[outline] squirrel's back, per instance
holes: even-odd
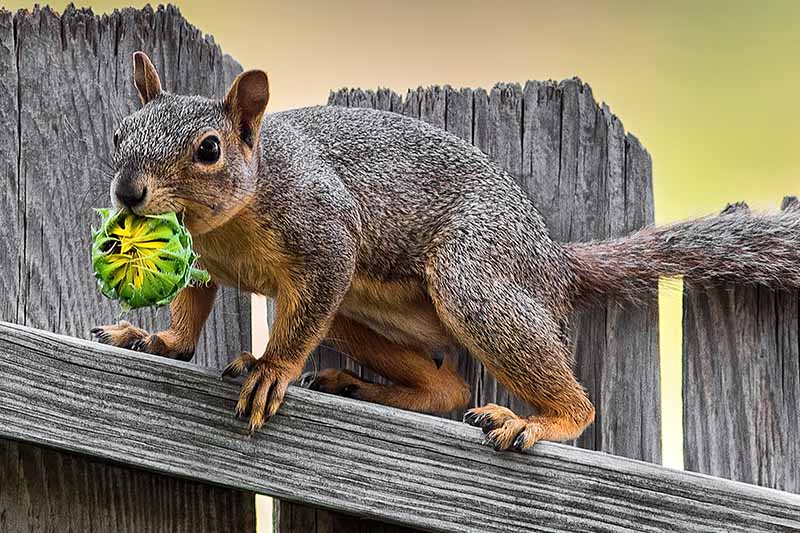
[[[551,243],[542,217],[513,178],[478,149],[454,135],[422,121],[389,112],[363,108],[318,106],[270,114],[265,117],[261,135],[262,153],[267,164],[286,165],[285,158],[295,158],[298,165],[309,165],[309,152],[332,170],[353,198],[360,211],[363,240],[371,256],[383,258],[386,268],[396,271],[403,261],[424,261],[428,249],[447,234],[461,238],[483,238],[490,235],[518,235],[514,243],[497,241],[498,254],[508,251],[508,256],[519,255],[519,249],[511,249],[520,243],[531,248],[525,255],[532,261],[544,253],[557,254],[561,251],[555,244],[542,251],[542,243]],[[408,266],[413,270],[420,264]]]
[[[513,179],[492,162],[484,153],[456,136],[422,121],[394,113],[364,108],[347,108],[332,106],[316,106],[269,114],[264,118],[262,146],[266,154],[286,143],[285,134],[289,130],[304,142],[313,144],[353,191],[364,188],[359,185],[367,185],[384,190],[403,193],[405,200],[417,193],[427,196],[431,192],[448,195],[476,187],[488,188],[507,187],[519,190],[513,183]]]

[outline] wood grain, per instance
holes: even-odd
[[[230,416],[239,391],[235,384],[222,382],[212,370],[6,323],[0,323],[0,436],[223,486],[263,493],[371,518],[438,531],[625,531],[784,531],[800,529],[800,496],[552,443],[538,443],[530,453],[497,453],[482,445],[480,431],[460,423],[294,388],[276,417],[263,430],[250,435],[245,421]]]
[[[98,220],[91,208],[109,205],[111,137],[121,117],[139,107],[131,79],[133,51],[146,50],[158,67],[167,90],[219,96],[241,67],[183,19],[175,8],[114,11],[112,15],[95,16],[91,11],[69,7],[61,16],[46,7],[12,13],[0,11],[0,172],[3,183],[0,202],[0,319],[83,337],[91,327],[117,320],[120,306],[103,298],[97,289],[89,259],[91,228]],[[111,465],[38,447],[3,441],[0,446],[4,482],[0,485],[0,516],[10,528],[0,527],[0,531],[61,531],[62,522],[72,531],[193,531],[254,530],[253,496]],[[206,328],[196,358],[202,364],[219,367],[250,345],[249,298],[225,289]],[[167,312],[141,311],[125,317],[153,331],[167,323]]]
[[[182,93],[221,96],[230,77],[242,69],[189,25],[174,7],[153,9],[125,9],[110,16],[96,17],[88,10],[69,9],[61,16],[46,8],[27,13],[21,12],[14,17],[14,50],[5,50],[16,57],[18,88],[18,130],[22,148],[18,153],[19,206],[1,217],[16,215],[21,221],[18,261],[9,267],[19,271],[19,296],[15,313],[3,316],[14,321],[81,336],[100,321],[111,322],[121,313],[118,304],[100,296],[88,260],[90,229],[98,220],[91,208],[109,205],[107,163],[112,149],[110,141],[119,119],[139,107],[131,79],[131,56],[135,50],[146,50],[160,71],[167,90]],[[249,346],[249,298],[234,291],[223,290],[220,305],[212,315],[196,356],[198,362],[212,366],[222,366],[237,353],[223,353],[218,346]],[[148,329],[156,330],[167,324],[168,311],[139,310],[125,317]],[[69,284],[54,282],[69,279]],[[198,69],[207,73],[198,77]]]
[[[0,127],[0,173],[3,185],[0,189],[0,259],[0,318],[11,319],[18,314],[21,268],[20,270],[18,246],[22,242],[24,206],[24,189],[19,177],[19,132],[18,123],[19,117],[17,105],[19,82],[17,71],[14,18],[10,12],[0,9],[0,123],[5,127]]]
[[[800,298],[798,291],[777,292],[756,288],[707,287],[684,292],[683,345],[684,451],[685,467],[690,470],[793,492],[800,493],[800,341],[798,337]],[[796,199],[786,198],[783,207],[796,208]]]

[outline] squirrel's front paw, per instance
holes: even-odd
[[[111,325],[96,327],[91,330],[91,334],[101,343],[124,348],[133,349],[133,346],[150,335],[144,330],[136,327],[129,322],[124,320],[115,325]]]
[[[150,335],[145,330],[136,327],[126,321],[121,321],[117,324],[93,328],[90,333],[100,342],[106,344],[184,361],[190,360],[194,353],[194,349],[182,349],[176,338],[167,331]]]
[[[235,412],[237,416],[250,416],[250,430],[253,431],[261,428],[267,420],[274,416],[283,401],[287,388],[296,376],[282,369],[276,367],[267,361],[256,359],[250,352],[244,352],[235,360],[229,364],[223,372],[222,376],[236,377],[247,371],[248,375],[243,382]]]

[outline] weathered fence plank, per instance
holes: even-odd
[[[10,319],[16,315],[19,302],[20,280],[20,270],[17,261],[19,244],[22,240],[22,215],[19,205],[22,198],[21,193],[18,164],[19,158],[19,139],[17,103],[19,83],[17,72],[14,19],[11,13],[0,10],[0,124],[13,127],[0,127],[0,174],[3,178],[3,185],[0,189],[0,214],[0,218],[0,257],[5,258],[3,266],[0,270],[0,317]],[[12,260],[13,264],[5,264]]]
[[[538,443],[530,453],[498,453],[481,444],[481,431],[461,423],[290,387],[284,406],[265,428],[250,435],[246,421],[230,416],[239,394],[237,385],[221,381],[213,370],[7,323],[0,325],[0,435],[230,487],[256,491],[364,516],[439,531],[519,531],[538,530],[623,531],[783,531],[800,528],[800,496],[552,443]]]
[[[683,347],[684,451],[685,467],[690,470],[794,492],[800,492],[800,342],[798,337],[800,298],[798,291],[774,292],[759,288],[708,287],[684,292]],[[796,199],[786,198],[783,208],[797,209]],[[727,209],[747,209],[742,203]]]
[[[127,9],[102,16],[69,7],[61,16],[46,8],[12,13],[0,11],[0,174],[4,184],[0,193],[0,309],[1,319],[83,337],[91,327],[116,320],[120,308],[100,296],[93,278],[89,259],[90,227],[98,221],[91,208],[109,205],[111,138],[120,118],[139,106],[131,79],[131,53],[144,49],[156,63],[169,90],[219,96],[241,67],[182,18],[176,8]],[[254,528],[253,496],[105,464],[72,455],[0,440],[3,475],[0,490],[0,518],[13,531],[52,531],[56,524],[72,524],[75,531],[171,531],[185,527],[192,531]],[[196,359],[203,364],[218,367],[250,343],[249,299],[232,291],[223,291],[201,342]],[[146,311],[132,314],[131,320],[151,330],[166,324],[167,314]]]

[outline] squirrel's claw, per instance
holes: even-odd
[[[148,353],[148,343],[146,339],[139,339],[131,344],[130,349],[134,351],[143,352]]]
[[[298,387],[311,389],[317,378],[318,373],[313,371],[309,371],[302,374],[295,383]]]
[[[481,428],[485,435],[492,431],[503,426],[509,420],[520,418],[509,409],[495,404],[488,404],[488,405],[471,409],[466,412],[463,418],[464,422],[472,426]]]
[[[476,427],[480,427],[485,435],[483,444],[491,446],[496,451],[514,450],[521,451],[529,448],[541,438],[542,428],[541,422],[536,417],[522,418],[513,413],[509,408],[490,403],[488,406],[471,409],[464,415],[464,422]]]
[[[238,377],[247,372],[249,372],[258,360],[251,352],[243,352],[242,354],[227,365],[221,374],[221,378],[229,377],[234,378]]]
[[[92,328],[90,332],[95,339],[102,343],[122,348],[133,349],[134,345],[148,337],[148,332],[134,326],[130,322],[122,320],[117,324]]]
[[[341,396],[350,398],[359,399],[358,394],[359,388],[366,382],[353,372],[345,369],[326,369],[319,372],[307,372],[301,375],[295,383],[298,386],[312,390]]]
[[[100,327],[95,327],[90,330],[91,335],[98,341],[104,344],[108,344],[111,338],[110,333],[106,332],[104,328]]]

